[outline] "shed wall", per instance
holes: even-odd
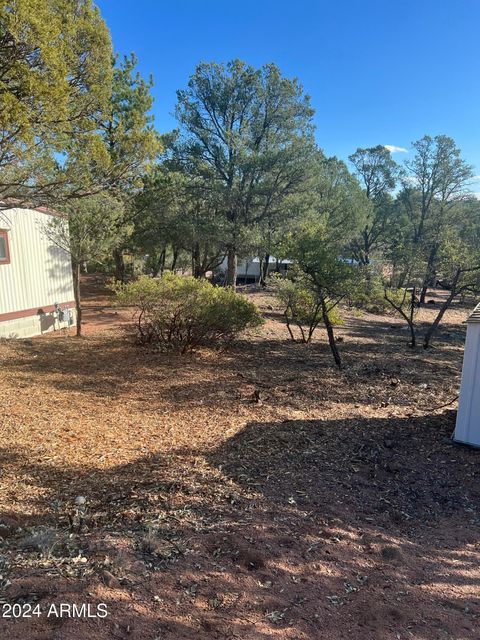
[[[477,446],[480,446],[480,323],[475,322],[467,324],[467,335],[466,339],[459,400],[459,405],[454,436],[454,440]]]

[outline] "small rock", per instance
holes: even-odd
[[[86,501],[86,498],[83,496],[77,496],[75,499],[75,505],[80,506],[81,506],[85,505]]]
[[[5,539],[10,537],[14,535],[15,533],[15,528],[3,523],[0,523],[0,539]]]
[[[145,573],[145,565],[142,561],[138,560],[131,563],[128,568],[130,574],[131,573],[137,575],[141,575]]]
[[[395,560],[399,560],[403,557],[402,556],[401,552],[397,547],[388,545],[390,546],[384,546],[381,551],[382,558],[389,561]]]
[[[113,589],[117,589],[121,587],[120,581],[116,578],[113,574],[106,570],[104,570],[101,575],[101,578],[104,584],[108,587]]]
[[[258,389],[255,389],[251,397],[251,402],[254,403],[261,404],[262,402],[262,400],[260,392]]]
[[[262,583],[260,580],[258,583],[261,588],[266,589],[270,589],[272,586],[272,581],[268,580]]]
[[[397,462],[395,461],[391,461],[386,464],[386,470],[392,473],[397,473],[401,470],[402,466]]]

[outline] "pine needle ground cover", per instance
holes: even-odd
[[[107,603],[106,619],[1,619],[0,637],[15,639],[109,639],[249,638],[321,639],[478,638],[480,580],[478,451],[448,444],[456,412],[449,407],[434,410],[456,396],[460,376],[466,308],[450,309],[435,348],[427,354],[407,348],[407,335],[395,318],[346,312],[346,322],[337,330],[346,367],[340,371],[334,366],[322,330],[310,345],[293,344],[272,296],[263,292],[250,294],[267,316],[266,324],[222,351],[204,349],[182,356],[135,346],[128,334],[129,310],[111,308],[107,292],[90,279],[86,288],[85,338],[57,335],[0,344],[0,532],[1,594],[4,601],[37,604],[68,602]]]

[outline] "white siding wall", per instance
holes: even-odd
[[[247,276],[260,278],[260,261],[257,257],[256,259],[246,260],[239,260],[237,266],[237,276],[241,278]],[[271,257],[269,264],[269,273],[275,271],[277,264],[276,258]],[[228,262],[226,257],[218,267],[218,271],[227,272]],[[285,268],[285,265],[291,266],[291,261],[279,260],[279,269]]]
[[[61,304],[74,300],[73,287],[70,257],[67,253],[52,244],[44,234],[44,229],[51,217],[49,214],[33,210],[19,209],[12,209],[0,212],[0,229],[8,230],[8,237],[10,253],[10,264],[0,264],[0,314],[40,308],[57,302]]]
[[[459,402],[454,439],[460,442],[480,446],[480,322],[468,322],[467,327],[467,332],[464,355]]]

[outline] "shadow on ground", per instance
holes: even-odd
[[[8,547],[29,554],[40,552],[25,545],[25,536],[49,526],[51,535],[67,536],[89,569],[69,578],[61,568],[70,561],[55,553],[58,573],[46,586],[41,574],[17,568],[8,595],[16,602],[35,601],[83,599],[87,590],[93,603],[107,599],[112,615],[108,622],[91,621],[83,628],[77,620],[65,620],[52,635],[40,635],[54,623],[39,620],[35,638],[82,638],[82,628],[100,638],[211,638],[346,638],[393,638],[409,629],[411,637],[428,640],[439,637],[476,638],[475,621],[480,613],[477,580],[480,488],[478,482],[480,452],[451,445],[446,440],[453,428],[454,412],[420,418],[353,420],[293,420],[277,423],[248,423],[244,429],[212,451],[182,450],[139,458],[130,464],[103,470],[88,466],[67,469],[34,462],[18,453],[2,452],[15,472],[43,489],[36,518],[16,523],[25,529],[8,539]],[[79,495],[88,497],[84,526],[75,525],[74,498]],[[115,579],[113,588],[106,588],[102,579],[103,557],[114,558],[108,566]],[[22,637],[22,623],[16,622],[19,634],[10,638]],[[455,596],[443,597],[446,586]],[[4,620],[0,629],[11,629]]]

